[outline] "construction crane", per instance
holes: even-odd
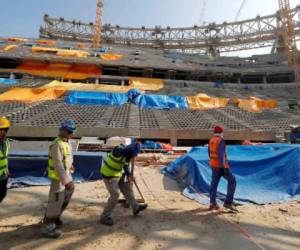
[[[207,6],[208,2],[208,0],[203,0],[202,4],[201,13],[200,11],[200,16],[199,25],[204,25],[204,19]]]
[[[238,11],[235,18],[235,21],[238,21],[239,18],[247,2],[247,0],[242,0],[242,2]]]
[[[97,0],[96,15],[96,21],[94,27],[93,47],[95,49],[100,47],[102,38],[101,36],[102,26],[102,19],[104,3],[104,0]]]
[[[278,0],[279,2],[279,8],[281,27],[281,32],[284,44],[284,47],[288,58],[288,62],[289,66],[293,69],[295,81],[297,83],[296,85],[299,91],[299,87],[298,84],[300,83],[299,70],[300,69],[299,64],[298,50],[297,47],[295,35],[295,25],[294,25],[292,16],[290,13],[290,9],[291,11],[289,0]]]

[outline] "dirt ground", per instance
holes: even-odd
[[[211,212],[205,207],[182,196],[176,183],[160,174],[157,168],[137,168],[136,175],[138,183],[142,190],[150,208],[138,217],[133,217],[130,210],[119,205],[115,212],[115,220],[116,224],[112,227],[107,227],[98,223],[99,217],[107,198],[107,194],[102,181],[80,184],[76,184],[76,191],[73,199],[63,217],[65,224],[62,230],[64,235],[58,240],[41,239],[39,224],[46,206],[48,187],[33,187],[9,190],[8,196],[0,207],[0,249],[89,249],[113,249],[128,250],[139,249],[143,250],[162,249],[241,249],[245,250],[256,249],[300,249],[300,202],[290,202],[285,204],[260,206],[248,205],[240,207],[240,214],[230,214]]]

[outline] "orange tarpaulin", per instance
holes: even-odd
[[[56,54],[56,55],[61,56],[79,57],[85,57],[89,56],[89,52],[76,50],[58,50]]]
[[[55,48],[41,47],[32,47],[32,49],[31,49],[33,53],[50,53],[55,54],[57,53],[59,49]]]
[[[142,91],[150,91],[148,90],[156,91],[161,89],[164,85],[163,80],[159,79],[143,78],[130,78],[129,81],[129,86],[112,85],[104,84],[97,84],[75,83],[68,83],[56,81],[52,81],[51,83],[44,86],[45,87],[55,88],[59,88],[61,87],[68,90],[88,91],[111,92],[123,92],[121,93],[127,92],[132,89],[138,89]],[[80,70],[80,67],[77,69]]]
[[[245,110],[251,112],[259,113],[263,111],[263,109],[272,109],[277,107],[278,105],[277,101],[275,100],[269,99],[271,100],[265,100],[254,97],[250,97],[249,99],[238,99],[238,105],[240,108]]]
[[[135,77],[131,77],[130,79],[129,77],[129,84],[131,87],[132,88],[136,88],[140,90],[149,91],[158,91],[164,88],[164,82],[162,79],[144,78]]]
[[[35,41],[37,44],[44,45],[54,46],[56,42],[53,40],[40,39]]]
[[[87,48],[88,46],[86,44],[82,43],[78,43],[75,45],[79,48]]]
[[[17,101],[29,103],[41,101],[52,100],[56,99],[62,96],[65,92],[65,90],[59,89],[60,90],[54,89],[34,88],[13,88],[9,90],[0,95],[0,102],[15,101]]]
[[[53,77],[61,77],[65,79],[73,79],[82,80],[86,79],[90,77],[99,76],[101,75],[101,71],[97,66],[93,65],[75,65],[60,63],[50,63],[50,64],[39,62],[26,62],[17,67],[17,69],[29,74],[33,75]]]
[[[59,56],[63,56],[80,57],[85,57],[89,56],[89,52],[77,50],[68,50],[55,48],[41,47],[32,47],[32,52],[35,53],[48,53],[55,54]]]
[[[109,61],[117,61],[122,59],[123,57],[123,55],[121,54],[111,54],[107,53],[105,54],[101,54],[100,57],[102,60]]]
[[[116,92],[125,93],[129,91],[131,89],[130,86],[113,85],[99,84],[74,83],[62,82],[61,82],[55,80],[44,86],[42,87],[46,88],[50,88],[61,89],[79,91],[87,91],[106,92]]]
[[[14,49],[18,47],[18,45],[6,45],[3,49],[3,51],[9,51]]]
[[[211,97],[205,94],[202,93],[195,96],[191,96],[187,97],[187,99],[189,106],[190,109],[199,110],[204,110],[209,109],[226,107],[229,101],[229,99],[225,98],[219,98]]]
[[[28,39],[13,37],[9,37],[11,38],[7,38],[7,41],[16,42],[24,42],[28,41]]]

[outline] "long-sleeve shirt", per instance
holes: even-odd
[[[67,156],[66,161],[66,169],[65,171],[63,160],[63,150],[58,143],[54,144],[53,144],[50,149],[50,153],[53,160],[55,170],[56,170],[60,178],[60,181],[62,185],[66,185],[68,183],[72,181],[71,169],[73,165],[73,161],[72,148],[70,144],[71,143],[68,143],[69,147],[69,152],[71,153]]]

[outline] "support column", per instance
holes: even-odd
[[[153,69],[151,68],[145,68],[143,71],[143,77],[150,78],[152,78],[153,74]]]
[[[175,79],[176,77],[176,70],[168,70],[166,74],[166,78],[169,79]]]
[[[241,76],[238,76],[238,83],[240,86],[241,82]]]
[[[178,142],[176,137],[172,136],[170,139],[170,144],[175,147],[177,146],[177,142]]]
[[[267,75],[264,75],[263,78],[263,83],[266,84],[267,84]]]
[[[128,76],[128,70],[129,72],[128,67],[120,67],[119,70],[121,76]]]

